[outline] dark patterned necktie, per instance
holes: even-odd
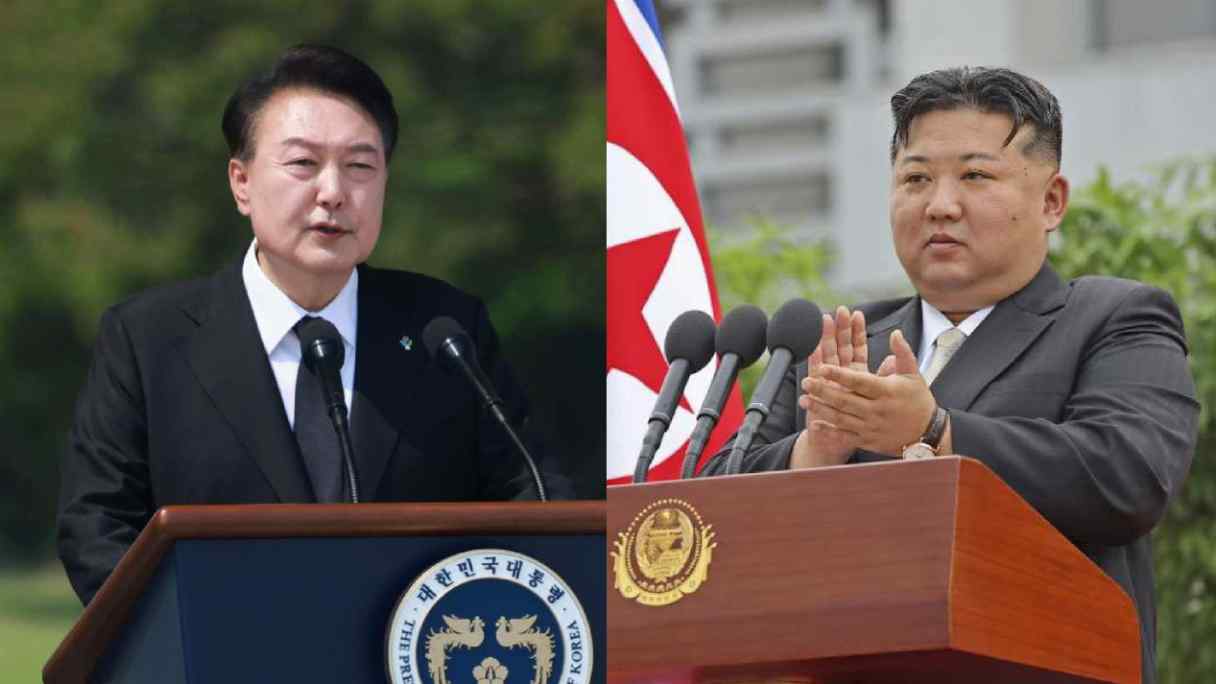
[[[301,359],[296,379],[294,429],[298,445],[319,503],[330,503],[343,501],[342,468],[342,457],[336,431],[324,405],[320,381]],[[293,328],[293,332],[311,317],[305,316]]]

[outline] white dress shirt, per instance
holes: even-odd
[[[956,326],[945,315],[929,304],[922,297],[921,302],[922,324],[922,336],[917,357],[919,362],[919,371],[923,374],[929,366],[933,353],[934,345],[938,336],[945,331],[952,327],[958,327],[968,338],[975,331],[982,322],[993,310],[995,306],[989,306],[975,312],[962,321]]]
[[[348,415],[351,408],[356,355],[358,271],[354,270],[346,283],[336,297],[320,311],[308,311],[294,302],[273,283],[262,270],[256,259],[257,244],[255,239],[246,254],[242,267],[242,278],[249,297],[257,327],[279,389],[289,423],[294,428],[296,379],[301,359],[300,341],[292,329],[304,315],[323,317],[337,328],[344,345],[344,361],[340,373]]]

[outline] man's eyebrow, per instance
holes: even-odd
[[[379,148],[372,144],[368,143],[356,143],[347,148],[349,152],[358,152],[377,153],[379,152]]]
[[[1001,161],[1000,158],[984,152],[970,152],[959,156],[959,160],[965,162],[975,160]],[[915,163],[929,163],[929,158],[923,155],[908,155],[899,162],[900,166]]]
[[[321,148],[324,145],[299,137],[290,137],[281,141],[281,145],[285,147],[295,145],[301,146],[313,149]],[[364,142],[362,143],[355,143],[348,146],[345,151],[360,153],[364,152],[371,153],[379,153],[379,148],[373,144]]]
[[[984,152],[972,152],[959,156],[960,161],[971,161],[976,159],[990,161],[1001,161],[1000,158]]]

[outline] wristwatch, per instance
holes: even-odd
[[[935,457],[939,454],[941,441],[944,435],[948,420],[948,412],[939,406],[937,406],[926,430],[917,442],[902,448],[902,458],[906,460],[917,460]]]

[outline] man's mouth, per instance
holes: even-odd
[[[335,224],[323,223],[310,226],[310,230],[314,230],[328,236],[339,235],[348,232]]]
[[[938,245],[961,244],[958,240],[947,234],[943,233],[935,233],[930,238],[928,242],[929,245]]]

